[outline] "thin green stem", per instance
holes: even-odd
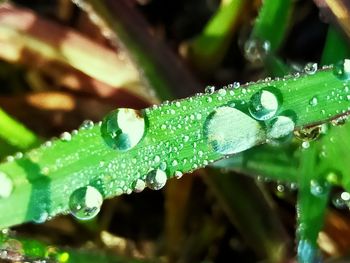
[[[22,124],[7,114],[7,113],[0,109],[0,138],[13,146],[14,146],[20,150],[28,150],[28,149],[39,145],[41,141],[36,135]]]
[[[204,72],[212,70],[216,68],[220,64],[226,53],[228,48],[236,26],[238,22],[240,12],[242,12],[242,8],[244,5],[244,0],[230,0],[228,1],[221,1],[221,4],[217,11],[207,23],[202,31],[189,45],[188,56],[192,63],[199,69]]]

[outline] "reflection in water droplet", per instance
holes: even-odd
[[[221,154],[230,154],[237,153],[250,148],[266,140],[266,136],[265,131],[258,122],[246,114],[234,108],[224,106],[214,110],[208,117],[204,125],[204,133],[208,142],[215,151]]]
[[[101,134],[107,145],[114,149],[125,151],[130,149],[136,146],[139,142],[143,136],[145,129],[145,122],[143,118],[137,110],[121,108],[113,111],[106,116],[103,121],[101,128]]]
[[[75,190],[71,195],[69,199],[69,206],[71,214],[78,219],[83,220],[88,220],[93,218],[97,215],[100,210],[101,206],[103,202],[103,198],[100,192],[94,187],[90,186],[85,186],[87,187],[82,187]]]
[[[246,41],[244,45],[244,52],[245,58],[249,61],[254,64],[259,64],[263,62],[263,61],[267,56],[270,52],[271,46],[270,42],[266,40],[262,40],[254,38],[251,38]]]
[[[6,198],[10,196],[12,192],[13,188],[13,184],[12,180],[8,177],[8,175],[3,172],[0,171],[0,198]]]
[[[310,191],[314,196],[318,196],[319,197],[324,195],[324,193],[325,195],[329,186],[328,183],[329,182],[316,180],[311,180],[310,183]]]
[[[287,136],[293,132],[295,125],[294,121],[290,118],[286,116],[279,116],[275,118],[271,120],[271,121],[268,125],[268,129],[267,134],[268,138],[277,139]]]
[[[333,72],[335,76],[341,80],[350,80],[350,59],[344,59],[335,64],[333,68]]]
[[[153,190],[158,190],[164,187],[166,183],[167,179],[167,175],[166,174],[163,170],[159,169],[154,169],[149,172],[146,177],[146,183],[149,188]]]
[[[264,121],[269,119],[273,117],[276,113],[279,107],[279,102],[277,96],[272,92],[268,90],[262,89],[254,94],[250,99],[249,104],[249,111],[252,116],[253,117],[258,120],[262,120]]]

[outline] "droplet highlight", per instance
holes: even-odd
[[[12,181],[6,173],[0,171],[0,198],[6,198],[10,196],[13,190],[13,183]]]

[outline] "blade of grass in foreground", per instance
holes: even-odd
[[[140,112],[122,109],[107,116],[102,126],[87,122],[77,131],[62,134],[61,139],[46,143],[42,146],[27,153],[21,158],[0,165],[1,177],[13,191],[6,191],[0,200],[0,209],[7,212],[0,215],[0,228],[14,225],[33,220],[41,222],[59,213],[65,213],[70,210],[79,218],[87,219],[97,213],[102,202],[102,198],[110,198],[123,193],[140,192],[146,185],[153,189],[162,189],[168,177],[181,177],[182,173],[189,172],[232,154],[240,152],[265,142],[267,138],[278,138],[289,134],[294,128],[298,129],[328,121],[348,112],[349,108],[349,92],[346,75],[346,59],[342,74],[330,67],[304,75],[247,84],[237,89],[231,87],[214,92],[210,89],[206,89],[206,93],[178,101],[163,103]],[[88,197],[95,200],[94,207],[85,207],[80,205]],[[17,209],[12,209],[15,203]]]

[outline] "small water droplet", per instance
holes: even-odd
[[[85,120],[80,126],[80,129],[84,130],[88,130],[93,128],[94,124],[93,121],[89,120]]]
[[[41,211],[37,216],[33,218],[33,222],[38,224],[42,224],[43,223],[48,219],[49,215],[47,211]]]
[[[205,93],[209,94],[213,94],[215,91],[215,86],[206,86],[205,91]]]
[[[253,94],[254,95],[250,98],[249,105],[249,111],[252,116],[253,117],[258,120],[262,120],[264,121],[269,119],[273,117],[276,113],[279,107],[279,102],[277,96],[272,92],[268,90],[264,89],[263,89]]]
[[[323,196],[326,192],[328,188],[328,184],[327,181],[311,180],[310,183],[310,192],[315,196]]]
[[[146,183],[149,188],[153,190],[158,190],[164,187],[166,183],[167,179],[167,175],[166,174],[163,170],[159,169],[154,169],[149,172],[146,177]]]
[[[104,119],[101,128],[101,134],[106,143],[112,148],[123,151],[128,150],[136,146],[139,142],[143,136],[145,129],[145,122],[139,111],[132,109],[120,108],[109,113]]]
[[[317,106],[318,102],[318,100],[317,96],[315,96],[311,98],[309,102],[309,105],[313,106]]]
[[[60,139],[63,141],[70,141],[71,139],[72,138],[70,133],[69,132],[65,132],[60,135]]]
[[[310,62],[306,64],[304,68],[305,73],[309,75],[311,75],[315,74],[318,68],[318,67],[317,63]]]
[[[333,72],[335,76],[341,80],[350,80],[350,59],[344,59],[335,64],[333,68]]]
[[[335,207],[339,209],[341,209],[348,208],[350,205],[350,193],[346,192],[339,192],[341,193],[336,193],[332,198],[332,202]]]
[[[146,185],[145,181],[141,180],[142,179],[138,179],[134,181],[132,185],[133,191],[137,193],[142,192],[146,186]]]
[[[290,118],[286,116],[279,116],[273,119],[272,119],[268,125],[268,129],[267,134],[268,138],[277,139],[287,136],[293,132],[295,125],[294,121]]]
[[[252,63],[257,64],[259,64],[263,62],[263,61],[267,56],[270,52],[271,46],[270,42],[266,40],[262,40],[254,38],[250,38],[245,42],[244,47],[244,54],[246,59]]]
[[[88,220],[93,218],[97,215],[100,210],[101,206],[103,202],[103,198],[100,192],[94,187],[90,186],[85,186],[87,187],[82,187],[77,189],[70,195],[69,202],[70,213],[78,219],[83,220]]]
[[[264,141],[266,137],[264,130],[259,123],[248,115],[242,112],[237,109],[226,106],[224,106],[214,110],[208,117],[204,125],[204,133],[208,142],[215,151],[221,154],[233,154],[250,148]]]
[[[13,190],[13,183],[12,181],[6,173],[0,171],[0,198],[6,198],[10,196]]]
[[[345,124],[347,120],[348,116],[344,115],[332,120],[331,121],[332,126],[340,126]]]
[[[310,147],[310,142],[308,141],[303,141],[302,144],[302,148],[306,149]]]
[[[184,174],[180,171],[175,171],[174,175],[176,179],[180,179],[183,175]]]
[[[226,89],[222,89],[224,88],[218,90],[218,94],[221,96],[225,96],[227,92],[226,93]]]

